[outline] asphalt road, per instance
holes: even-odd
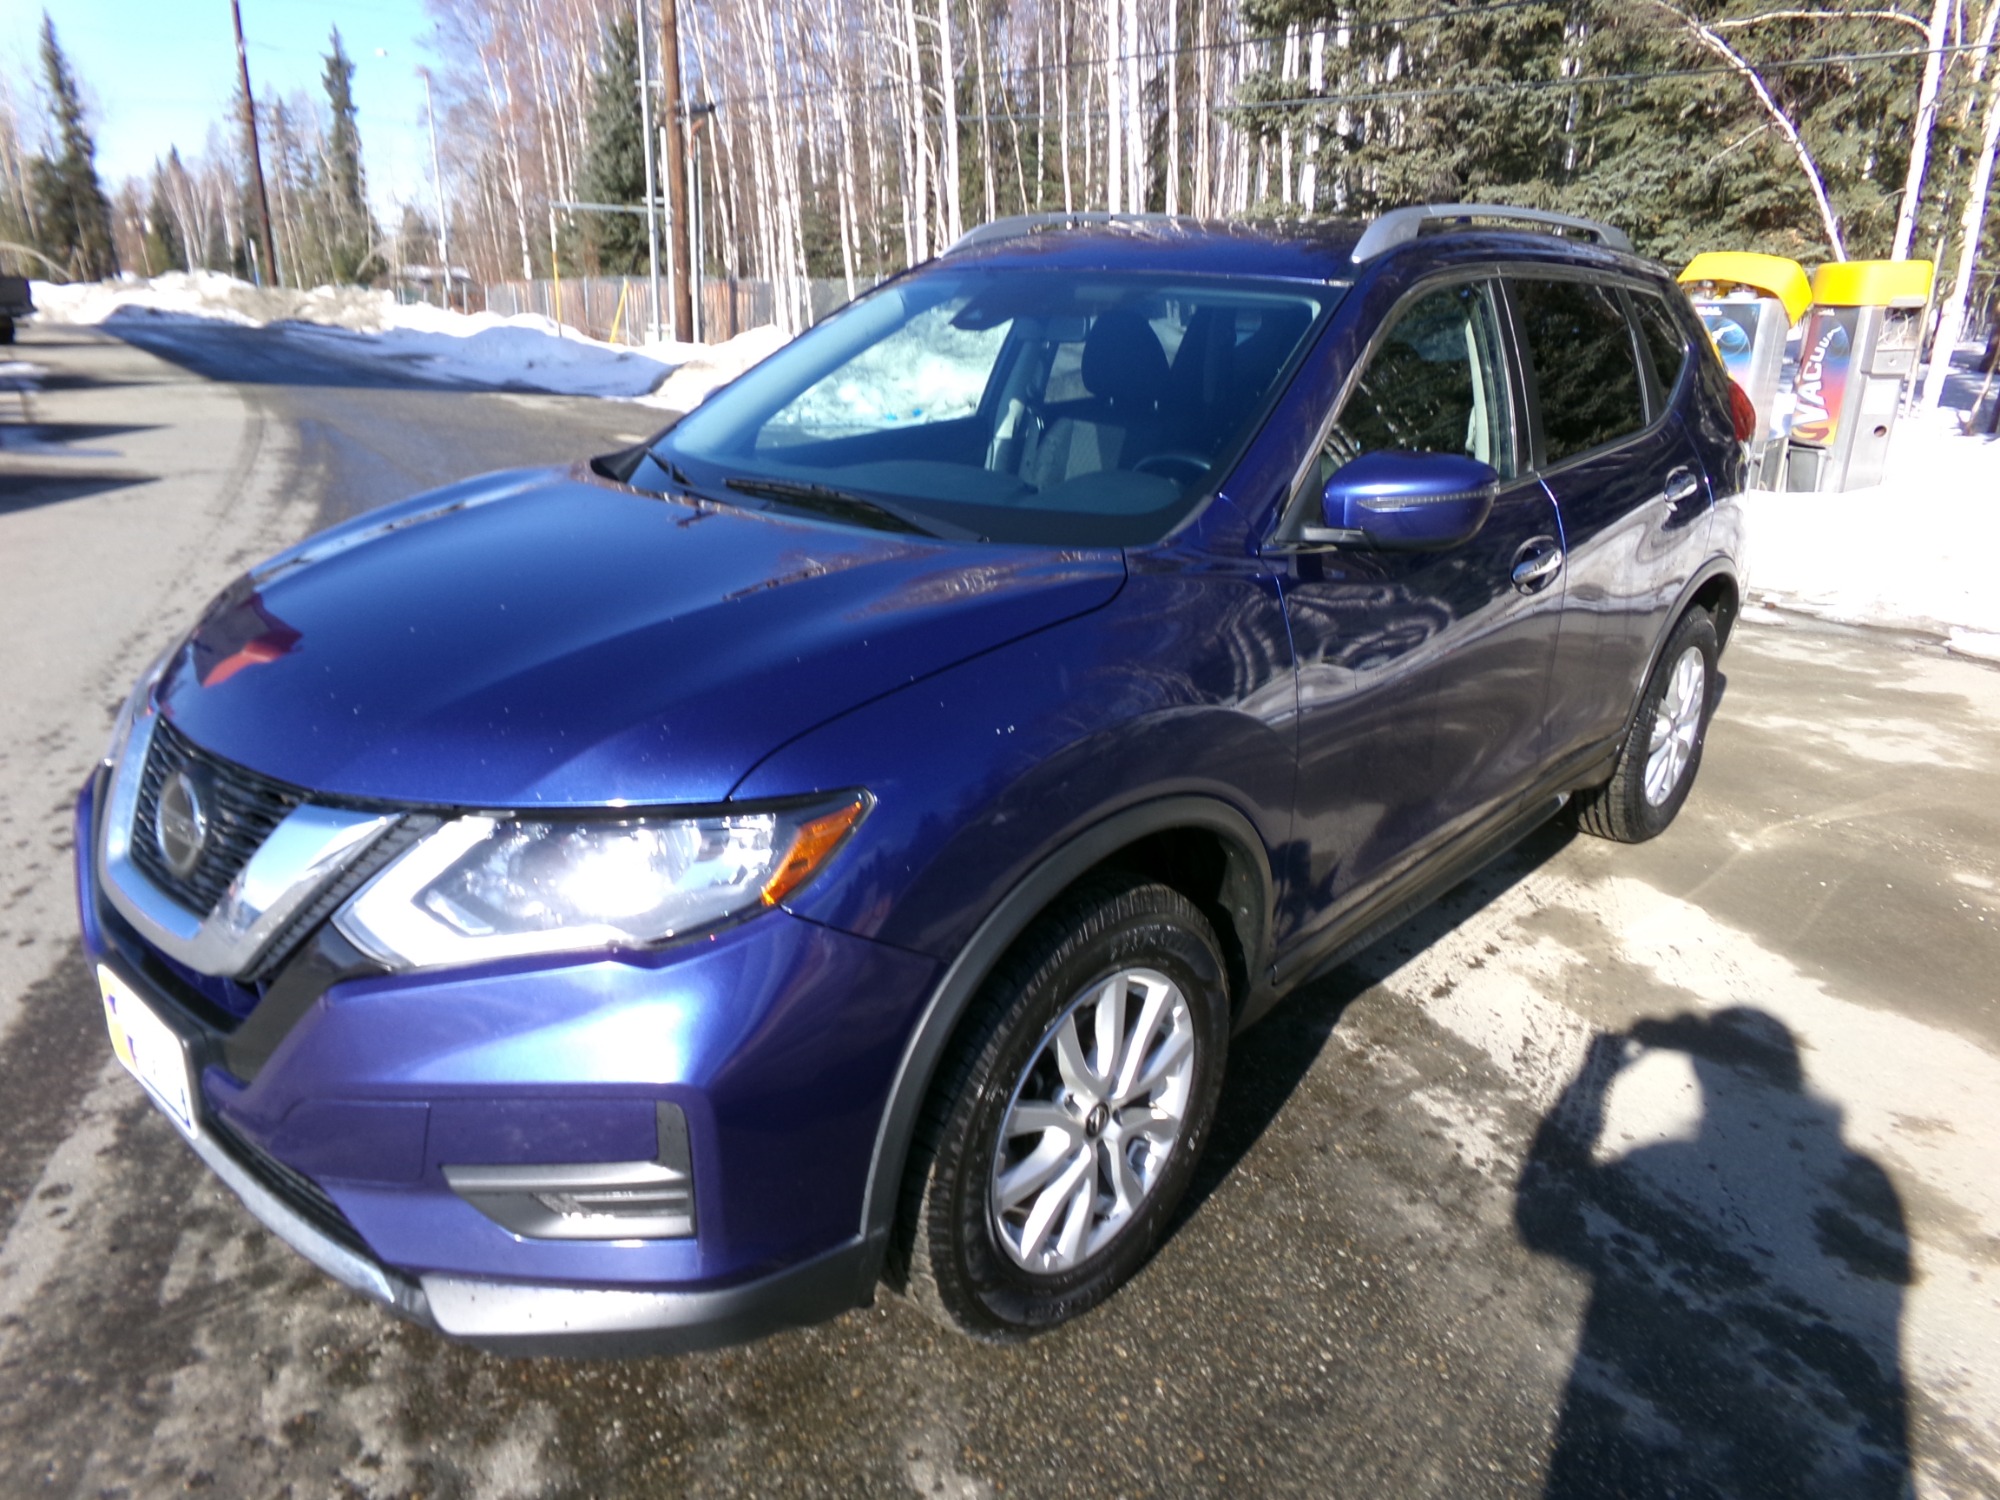
[[[0,886],[0,1494],[429,1496],[1271,1494],[1326,1496],[2000,1496],[2000,773],[2000,673],[1901,640],[1760,621],[1738,631],[1700,785],[1668,836],[1632,850],[1549,830],[1236,1041],[1216,1140],[1177,1230],[1134,1284],[1083,1322],[1016,1348],[969,1344],[890,1296],[828,1325],[707,1356],[614,1363],[504,1361],[451,1346],[338,1288],[271,1239],[203,1171],[110,1057],[69,915],[67,797],[97,753],[123,683],[234,568],[315,525],[481,468],[583,455],[648,429],[641,408],[424,387],[393,373],[314,366],[275,334],[149,329],[143,350],[92,333],[35,328],[17,352],[51,373],[26,422],[0,394],[0,702]]]

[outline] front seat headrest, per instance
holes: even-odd
[[[1168,361],[1155,331],[1139,313],[1125,308],[1113,308],[1098,316],[1085,339],[1080,368],[1085,387],[1095,396],[1114,404],[1149,407],[1157,404],[1165,394],[1169,373]]]

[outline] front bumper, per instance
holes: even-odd
[[[330,938],[305,948],[241,1021],[189,992],[105,902],[92,858],[96,786],[78,803],[78,883],[86,951],[181,1035],[197,1082],[197,1119],[182,1135],[260,1221],[324,1272],[401,1315],[471,1344],[507,1353],[617,1354],[706,1348],[833,1316],[869,1300],[882,1247],[861,1237],[862,1201],[876,1133],[901,1047],[936,975],[934,962],[776,912],[660,953],[417,975],[370,973],[328,960]],[[513,1233],[453,1188],[446,1169],[530,1169],[546,1163],[624,1162],[654,1154],[656,1110],[685,1118],[696,1232],[632,1240],[566,1240]]]
[[[705,1290],[626,1290],[487,1281],[434,1273],[412,1278],[331,1236],[210,1130],[187,1131],[174,1122],[196,1154],[266,1228],[329,1276],[403,1317],[463,1342],[498,1353],[597,1356],[684,1352],[742,1342],[790,1327],[826,1320],[869,1300],[878,1250],[858,1238],[797,1266],[737,1286]]]
[[[490,1281],[433,1273],[412,1278],[329,1236],[211,1133],[200,1128],[183,1136],[199,1157],[265,1227],[307,1260],[341,1283],[407,1319],[463,1342],[501,1354],[602,1356],[679,1353],[743,1342],[783,1329],[823,1321],[869,1301],[880,1249],[857,1238],[802,1264],[737,1286],[704,1290],[626,1290]]]

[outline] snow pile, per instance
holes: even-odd
[[[1900,420],[1892,442],[1884,484],[1835,494],[1751,492],[1743,499],[1750,533],[1747,562],[1751,596],[1758,602],[1836,622],[1919,631],[1945,637],[1954,650],[2000,660],[2000,495],[2000,442],[1958,433],[1959,413],[1946,409],[1933,414],[1909,413]]]
[[[396,326],[398,309],[391,293],[353,286],[321,287],[306,291],[283,288],[260,288],[219,272],[172,272],[150,279],[128,276],[109,281],[58,285],[38,281],[33,284],[33,297],[40,315],[49,322],[95,326],[122,314],[137,313],[200,318],[252,327],[297,320],[370,332]]]
[[[787,336],[771,325],[748,330],[718,345],[645,345],[647,354],[664,349],[672,350],[677,368],[655,392],[645,398],[646,403],[682,413],[695,408],[714,390],[748,370],[788,342]]]
[[[636,349],[599,342],[537,315],[464,314],[425,304],[399,304],[390,292],[351,287],[322,287],[307,291],[259,288],[222,274],[207,271],[66,285],[35,282],[34,299],[42,318],[54,323],[98,325],[124,318],[193,318],[269,328],[286,337],[319,345],[330,357],[392,360],[430,378],[486,387],[529,388],[562,394],[649,399],[649,403],[683,411],[785,342],[774,328],[755,329],[722,345],[707,346],[664,341]]]
[[[395,326],[374,333],[304,322],[281,325],[287,336],[349,359],[379,357],[394,361],[428,377],[484,387],[520,387],[579,396],[637,397],[655,390],[673,367],[644,353],[621,349],[560,330],[551,320],[532,315],[503,318],[496,315],[441,313],[457,324],[445,329]]]

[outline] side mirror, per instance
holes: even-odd
[[[1351,541],[1385,550],[1439,550],[1458,545],[1476,534],[1487,518],[1497,494],[1500,476],[1490,465],[1461,455],[1383,450],[1365,454],[1342,467],[1328,481],[1322,496],[1323,527],[1305,527],[1305,541]]]

